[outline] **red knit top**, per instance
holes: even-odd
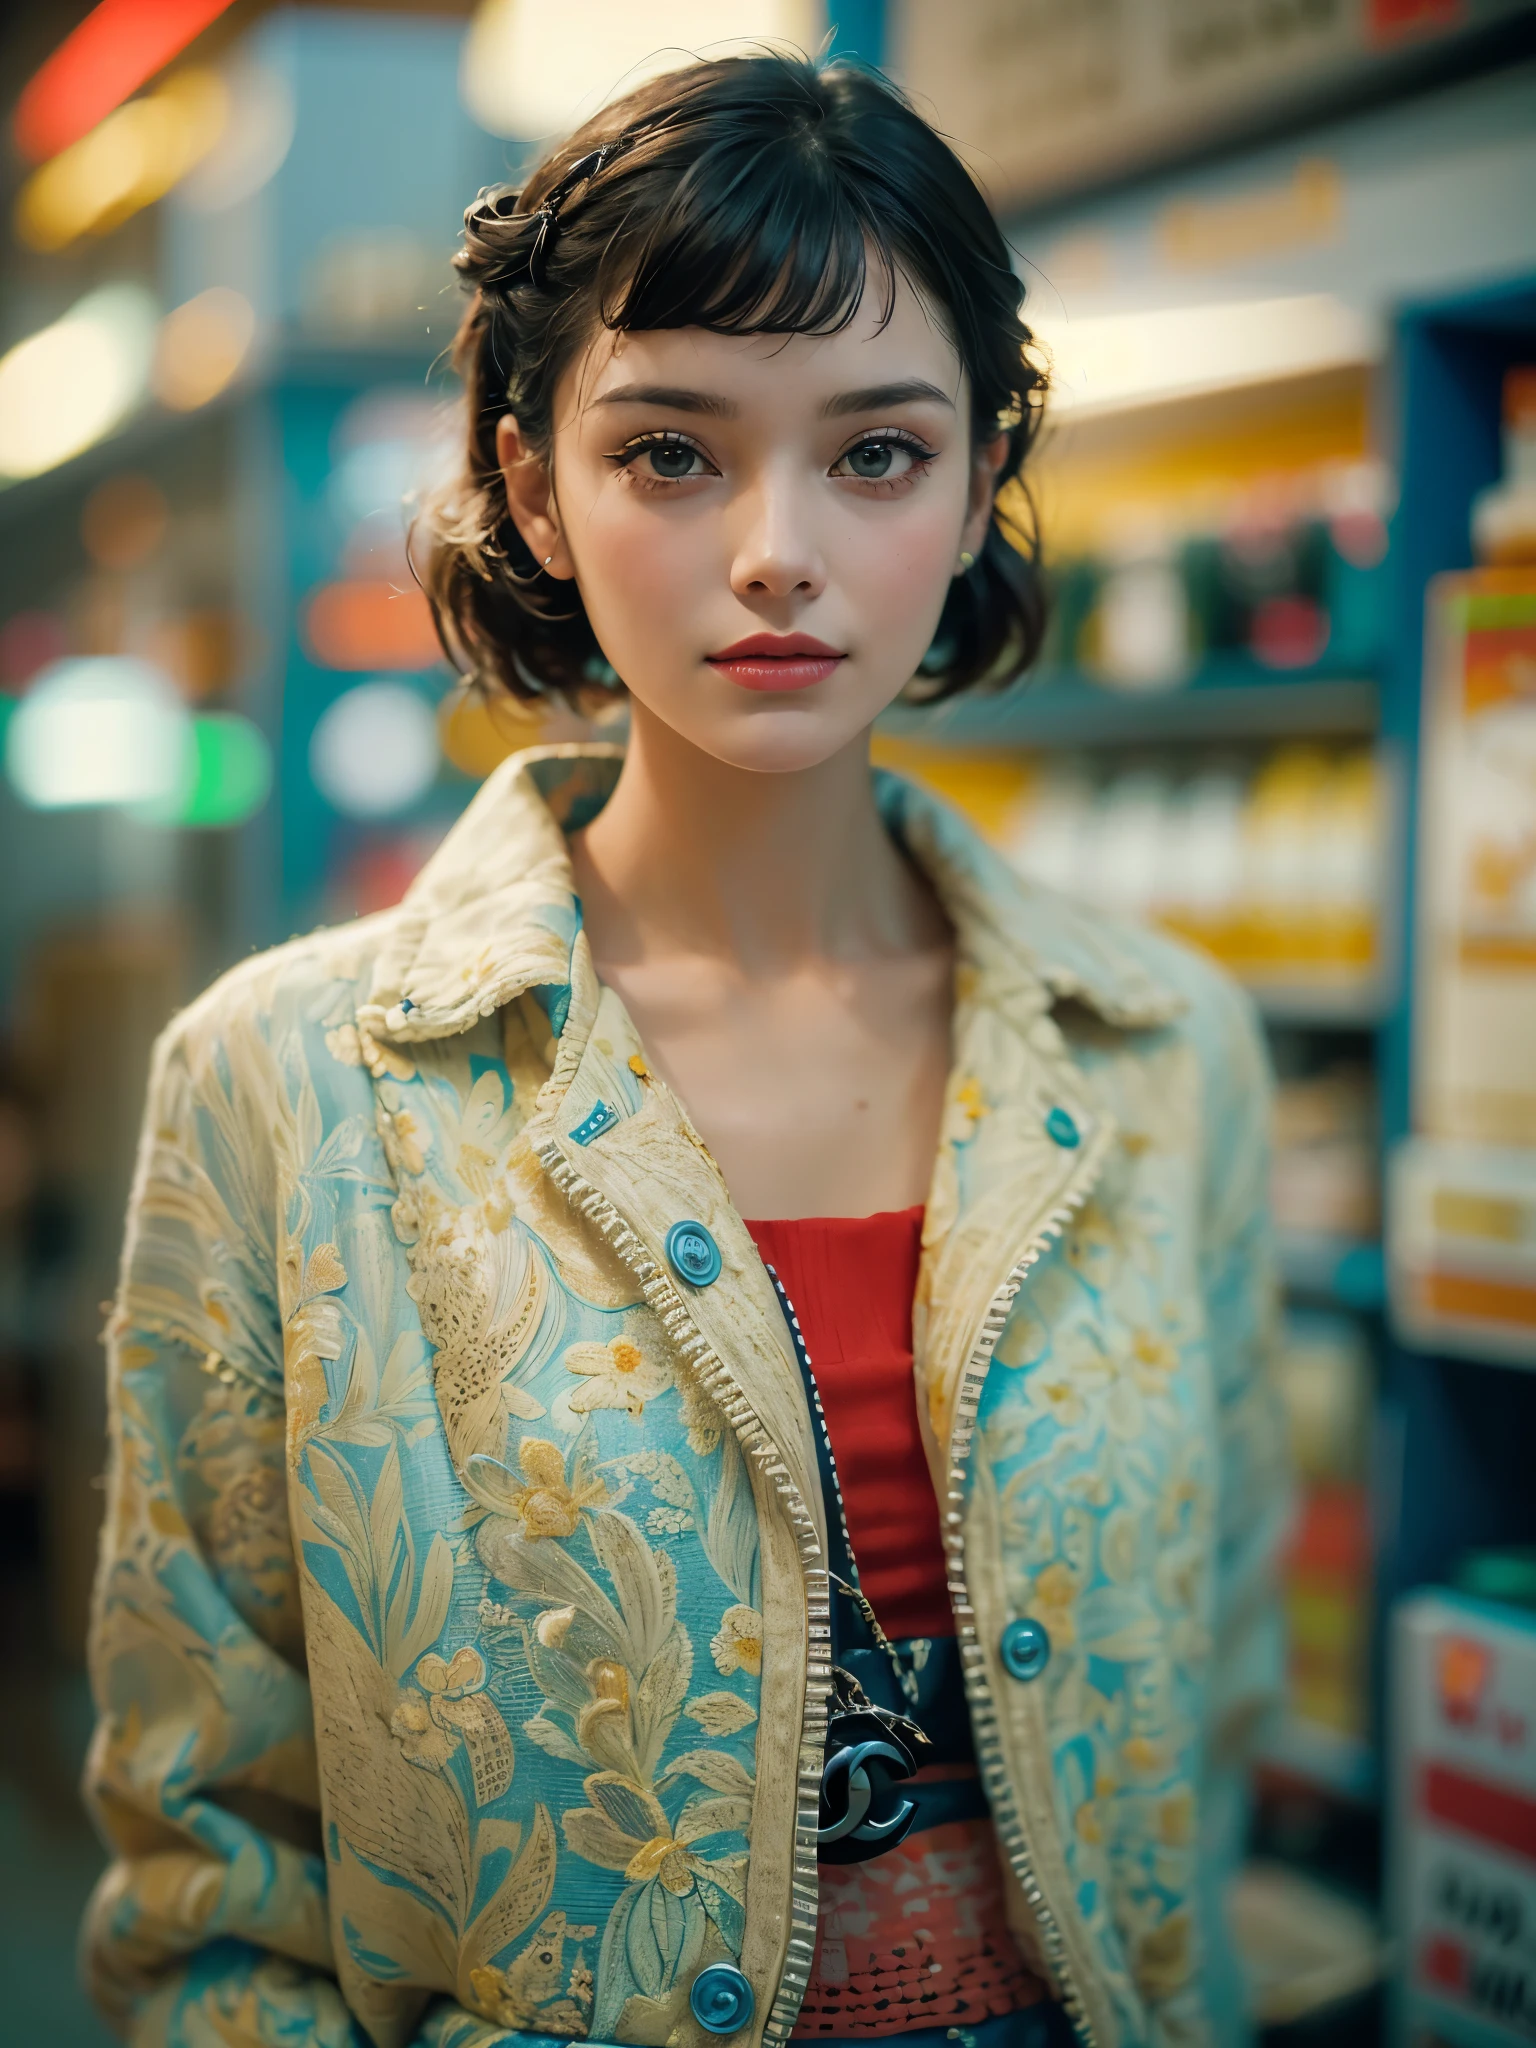
[[[821,1398],[861,1585],[886,1634],[894,1640],[953,1635],[937,1502],[924,1448],[913,1378],[912,1310],[924,1211],[916,1208],[864,1218],[749,1222],[748,1229],[794,1305]],[[877,2040],[938,2028],[956,2035],[1047,1998],[1046,1986],[1028,1970],[1008,1925],[1001,1868],[991,1821],[975,1817],[923,1829],[868,1863],[823,1867],[819,1874],[818,1934],[811,1978],[794,2032],[795,2040]]]
[[[763,1259],[777,1271],[798,1316],[823,1404],[862,1589],[891,1639],[953,1635],[937,1502],[922,1438],[914,1389],[911,1311],[920,1254],[923,1208],[866,1217],[747,1222]]]

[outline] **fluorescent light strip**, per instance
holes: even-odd
[[[1053,403],[1077,416],[1105,413],[1379,360],[1385,344],[1379,321],[1329,294],[1230,302],[1071,319],[1042,318],[1032,324],[1053,362]]]

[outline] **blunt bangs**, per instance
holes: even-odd
[[[866,290],[869,250],[873,248],[885,268],[883,318],[889,317],[897,265],[879,224],[864,217],[811,151],[799,148],[797,136],[751,140],[723,137],[687,174],[636,250],[614,244],[608,258],[615,275],[600,282],[603,324],[620,332],[695,327],[723,334],[831,334],[855,319]]]

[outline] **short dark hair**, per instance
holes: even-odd
[[[694,64],[654,79],[602,111],[546,157],[521,189],[485,192],[467,212],[457,267],[471,295],[451,355],[468,399],[465,464],[424,508],[416,534],[422,579],[448,659],[484,686],[500,685],[522,700],[559,694],[578,709],[615,684],[574,585],[544,576],[511,520],[496,454],[496,422],[510,410],[533,453],[548,454],[557,381],[599,324],[620,332],[695,326],[726,334],[834,333],[854,317],[865,289],[868,250],[881,265],[887,317],[899,273],[945,318],[970,384],[975,444],[1006,434],[1010,445],[996,483],[1015,486],[995,511],[976,563],[954,581],[913,694],[931,699],[1017,675],[1038,652],[1045,616],[1033,515],[1019,476],[1040,422],[1045,380],[1020,313],[1022,286],[983,194],[955,153],[884,77],[858,65],[757,54]]]

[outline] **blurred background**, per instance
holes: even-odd
[[[882,63],[967,152],[1009,228],[1058,387],[1036,484],[1057,600],[1048,654],[1025,687],[930,714],[892,713],[879,752],[957,799],[1021,869],[1205,946],[1254,990],[1280,1075],[1273,1186],[1287,1282],[1282,1374],[1302,1484],[1286,1565],[1289,1697],[1256,1779],[1253,1857],[1236,1904],[1257,2010],[1271,2040],[1479,2048],[1536,2039],[1536,550],[1536,9],[1504,0],[484,0],[480,6],[267,7],[257,0],[15,0],[0,22],[0,734],[0,2041],[79,2048],[107,2039],[74,1983],[73,1930],[100,1858],[74,1790],[90,1713],[82,1660],[104,1456],[100,1320],[111,1290],[150,1040],[176,1006],[250,948],[394,901],[490,765],[541,729],[466,704],[452,688],[404,555],[410,503],[450,455],[451,255],[463,206],[622,83],[726,37],[781,37]]]

